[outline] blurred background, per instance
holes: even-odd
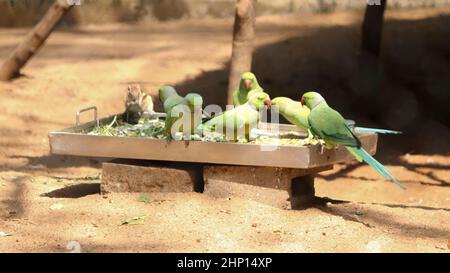
[[[332,106],[361,126],[380,127],[404,131],[402,136],[387,136],[380,138],[379,156],[392,163],[400,164],[399,154],[435,154],[448,156],[450,152],[450,113],[448,106],[450,99],[450,0],[387,0],[379,57],[369,56],[361,51],[361,30],[367,1],[351,0],[258,0],[256,7],[257,20],[253,69],[262,85],[273,96],[287,96],[298,99],[304,91],[314,90],[323,94]],[[1,130],[8,132],[19,130],[38,130],[40,136],[45,137],[46,132],[71,123],[76,110],[93,104],[98,105],[103,115],[123,111],[123,94],[127,83],[138,82],[156,98],[156,89],[163,84],[175,85],[182,93],[197,91],[204,95],[207,104],[225,105],[229,69],[235,0],[85,0],[70,10],[39,52],[23,69],[23,76],[10,83],[1,83],[0,88],[12,92],[4,92],[4,120],[18,119],[14,112],[18,104],[29,110],[20,121],[26,124],[19,129],[11,124]],[[53,1],[49,0],[1,0],[0,5],[0,61],[6,58],[44,14]],[[26,103],[25,94],[30,97],[43,95],[46,99],[43,105],[30,106]],[[39,121],[41,129],[23,129],[31,122]],[[11,104],[5,104],[16,92],[21,95]],[[15,141],[15,133],[5,135]],[[48,104],[55,104],[49,113]],[[8,149],[15,148],[3,141]],[[39,150],[45,149],[41,143]]]
[[[0,251],[65,251],[66,242],[77,240],[89,251],[127,251],[175,252],[179,251],[244,252],[287,251],[297,252],[362,251],[374,241],[378,251],[411,252],[417,251],[448,252],[450,193],[450,0],[387,0],[378,54],[367,52],[362,45],[363,28],[367,1],[361,0],[258,0],[256,7],[256,32],[252,69],[262,86],[273,97],[285,95],[298,100],[305,91],[319,91],[331,106],[360,126],[402,130],[402,135],[380,136],[376,156],[408,190],[403,190],[381,177],[367,165],[351,162],[336,164],[332,170],[317,174],[315,181],[315,196],[331,198],[333,204],[301,211],[278,210],[246,199],[224,200],[194,193],[151,195],[152,204],[137,203],[139,196],[131,194],[100,196],[101,159],[50,155],[47,133],[74,125],[76,111],[96,104],[100,117],[124,112],[127,84],[138,83],[154,98],[156,110],[162,110],[157,98],[157,89],[164,84],[174,85],[180,93],[199,92],[207,104],[225,105],[232,47],[235,0],[81,0],[81,5],[73,7],[51,34],[40,49],[12,81],[0,81],[0,230],[14,235],[1,239]],[[0,64],[6,60],[39,21],[53,2],[49,0],[0,0]],[[148,213],[147,224],[140,226],[118,226],[123,220]],[[93,120],[92,113],[84,113],[81,122]],[[54,197],[50,193],[65,193]]]
[[[184,18],[223,18],[234,16],[234,0],[81,0],[82,4],[76,9],[72,10],[64,20],[64,24],[90,24],[116,22],[130,22],[158,20],[163,21]],[[353,0],[258,0],[256,8],[257,15],[292,14],[327,13],[338,11],[361,10],[365,8],[367,1]],[[38,21],[53,2],[53,0],[1,0],[0,7],[2,14],[0,21],[0,26],[9,27],[34,25]],[[436,8],[448,6],[449,0],[389,0],[387,9],[399,9],[404,10],[422,8]]]

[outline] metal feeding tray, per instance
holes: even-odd
[[[49,133],[51,154],[95,157],[152,160],[188,162],[251,166],[259,166],[288,168],[307,169],[331,165],[335,163],[348,161],[354,159],[343,146],[333,150],[325,150],[322,154],[320,145],[308,146],[285,146],[273,144],[257,144],[222,142],[188,141],[171,141],[142,137],[133,137],[90,135],[84,133],[99,125],[109,124],[115,116],[121,117],[121,114],[115,115],[100,119],[97,118],[97,107],[91,107],[77,112],[77,122],[75,126]],[[375,154],[377,145],[377,134],[373,133],[358,134],[365,149],[371,154]],[[93,109],[96,120],[81,124],[79,120],[80,113]],[[279,124],[279,132],[285,132],[294,131],[301,132],[301,129],[293,125]]]

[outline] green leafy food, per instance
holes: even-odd
[[[139,197],[138,201],[143,203],[148,204],[152,202],[152,201],[151,197],[144,195],[143,195]]]
[[[140,225],[145,223],[146,216],[138,216],[140,217],[136,217],[126,220],[122,221],[121,225]]]
[[[119,119],[114,117],[111,123],[105,125],[97,126],[86,134],[93,135],[129,137],[144,138],[163,139],[167,139],[164,133],[165,124],[164,120],[143,118],[139,120],[138,124],[134,125],[126,123]],[[235,142],[242,143],[246,143],[260,145],[262,144],[288,146],[305,146],[321,144],[323,142],[316,139],[305,138],[305,137],[302,133],[292,131],[294,132],[284,132],[274,136],[256,135],[249,141],[245,139],[239,139]],[[213,131],[204,131],[203,136],[196,134],[189,135],[187,139],[183,137],[182,133],[179,133],[179,137],[184,140],[212,142],[226,142],[228,141],[223,134]]]

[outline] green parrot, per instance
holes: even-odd
[[[309,129],[309,125],[308,118],[310,112],[309,108],[301,104],[301,102],[298,102],[286,97],[278,97],[271,100],[272,107],[277,106],[279,113],[291,123],[303,129],[308,132],[308,138],[312,138],[313,136]]]
[[[202,118],[204,117],[203,112],[203,100],[202,96],[197,93],[188,93],[185,97],[190,113],[190,117],[191,125],[190,123],[191,134],[194,134],[196,129],[202,122]]]
[[[269,95],[263,92],[258,92],[251,95],[246,103],[223,113],[202,124],[201,128],[207,132],[220,131],[222,127],[222,131],[219,133],[226,134],[227,130],[227,126],[232,126],[233,134],[232,140],[237,141],[238,139],[238,132],[243,132],[240,130],[245,130],[244,132],[246,140],[250,140],[250,135],[251,129],[256,127],[260,118],[259,108],[265,105],[270,107],[271,103]]]
[[[249,95],[259,92],[264,92],[263,88],[260,86],[254,74],[250,72],[246,72],[242,74],[240,82],[238,87],[233,94],[233,103],[235,107],[241,105],[245,104],[247,102]]]
[[[301,104],[301,102],[298,102],[286,97],[279,97],[272,99],[272,107],[278,107],[279,113],[291,123],[303,129],[308,132],[308,138],[314,138],[309,128],[308,117],[310,113],[310,109],[306,106]],[[355,127],[354,131],[361,133],[368,133],[391,134],[401,134],[402,132],[398,131],[383,129],[370,128],[362,127]],[[345,120],[346,124],[350,127],[354,122],[350,120]]]
[[[403,189],[405,189],[405,187],[393,177],[389,170],[386,168],[361,147],[361,142],[359,140],[348,126],[345,120],[340,113],[329,107],[324,98],[318,92],[306,92],[301,99],[301,103],[311,109],[308,119],[310,129],[313,134],[321,139],[326,143],[326,147],[330,149],[339,144],[345,146],[350,153],[360,162],[365,162],[369,165],[381,175],[386,178],[390,179]]]
[[[193,134],[198,126],[201,122],[202,118],[202,114],[203,98],[199,94],[195,93],[189,93],[184,97],[180,96],[173,87],[169,86],[164,86],[159,89],[159,97],[163,105],[164,110],[166,114],[165,127],[165,134],[169,139],[173,139],[172,133],[172,129],[173,125],[177,122],[183,122],[183,118],[185,114],[190,115],[189,119],[191,123],[189,132],[184,132],[183,125],[179,126],[177,132],[183,132],[186,134]]]

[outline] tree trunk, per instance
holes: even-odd
[[[56,0],[48,10],[42,19],[26,37],[7,58],[1,66],[0,69],[0,80],[6,81],[12,79],[20,74],[20,70],[27,62],[39,49],[58,23],[69,10],[72,7],[67,0]]]
[[[386,0],[382,0],[376,1],[377,0],[372,0],[367,6],[365,13],[364,20],[362,28],[362,49],[363,53],[368,53],[376,57],[379,57],[380,50],[382,31],[384,13],[386,5]]]
[[[253,42],[255,34],[255,13],[254,9],[255,5],[255,0],[238,0],[236,6],[236,10],[233,34],[232,54],[230,68],[229,81],[227,97],[227,103],[231,105],[233,100],[233,92],[239,84],[241,74],[248,71],[251,71],[253,48]]]

